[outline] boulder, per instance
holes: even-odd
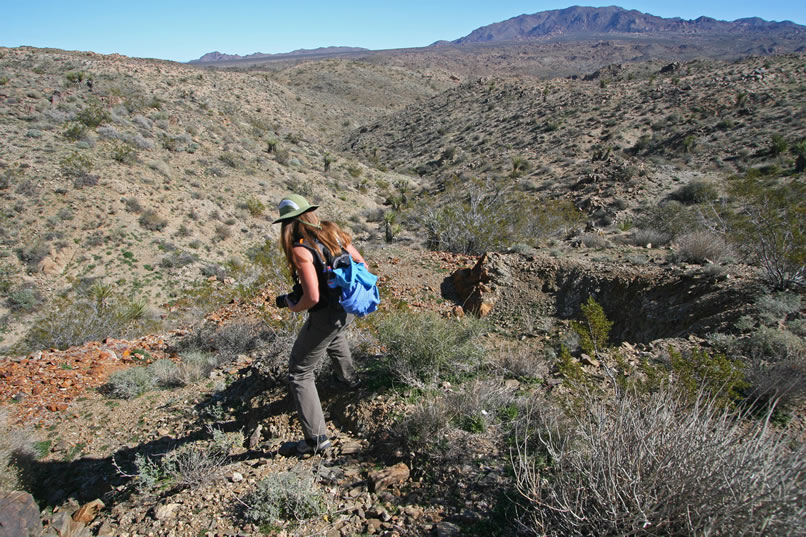
[[[498,297],[498,291],[499,285],[505,285],[512,280],[511,272],[501,254],[495,253],[484,253],[478,260],[472,269],[461,269],[453,273],[452,278],[459,300],[465,312],[471,313],[483,317],[490,313],[494,306]]]
[[[373,472],[368,476],[373,490],[377,492],[402,483],[409,479],[410,471],[405,463],[399,463],[395,465]]]
[[[43,530],[39,509],[33,497],[28,493],[20,491],[0,492],[0,537],[39,537]]]

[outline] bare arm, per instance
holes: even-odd
[[[343,249],[347,250],[355,262],[362,263],[367,266],[367,264],[363,257],[353,245],[349,244]]]
[[[320,297],[319,294],[318,279],[313,259],[312,253],[305,248],[293,248],[292,256],[303,291],[303,295],[297,303],[293,305],[289,304],[289,309],[293,312],[300,312],[308,309],[318,303]]]

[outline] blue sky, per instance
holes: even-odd
[[[63,1],[24,0],[5,2],[0,11],[0,46],[14,47],[24,45],[122,54],[132,56],[187,61],[214,50],[230,54],[271,53],[326,46],[354,46],[377,49],[425,46],[440,39],[451,40],[464,36],[476,28],[523,14],[568,7],[575,4],[600,6],[615,5],[660,16],[692,19],[702,15],[724,20],[753,16],[776,21],[787,20],[806,25],[806,2],[802,0],[734,1],[720,0],[707,2],[682,0],[676,2],[648,0],[600,3],[502,0],[410,0],[405,2],[361,1],[348,2],[328,1],[206,1],[186,2],[141,0],[137,2],[97,1]]]

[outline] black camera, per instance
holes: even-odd
[[[300,284],[295,284],[292,289],[291,293],[280,295],[275,298],[275,303],[278,308],[282,308],[287,307],[291,304],[297,303],[301,298],[303,294],[302,288]]]

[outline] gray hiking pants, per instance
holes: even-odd
[[[294,400],[305,439],[313,439],[327,434],[324,417],[315,382],[315,368],[326,353],[331,359],[338,380],[351,380],[356,376],[345,330],[355,316],[344,313],[334,323],[328,307],[317,311],[310,312],[293,346],[289,363],[289,389]]]

